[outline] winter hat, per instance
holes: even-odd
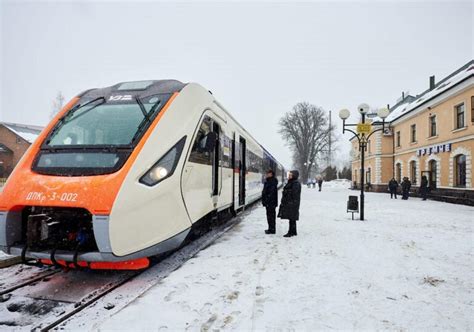
[[[296,180],[298,179],[299,175],[299,171],[297,170],[291,170],[293,171],[289,171],[293,174],[293,178]]]

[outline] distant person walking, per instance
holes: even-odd
[[[421,179],[420,189],[420,193],[422,198],[424,201],[427,199],[428,187],[428,180],[426,176],[424,174]]]
[[[318,186],[320,192],[322,188],[322,186],[323,181],[322,177],[319,177],[317,183],[318,181]]]
[[[399,185],[395,178],[392,178],[389,182],[388,186],[389,188],[391,200],[393,198],[397,199],[397,193]]]
[[[301,190],[301,185],[299,181],[298,182],[299,173],[296,169],[288,173],[288,182],[283,189],[283,193],[279,210],[278,217],[282,219],[289,219],[289,228],[288,233],[283,237],[289,237],[297,235],[296,221],[299,220],[299,213]]]
[[[276,208],[278,204],[278,181],[274,175],[274,170],[268,170],[266,174],[266,179],[262,193],[262,204],[266,209],[266,213],[268,225],[268,229],[264,231],[267,234],[275,234],[276,230]]]
[[[307,187],[310,188],[311,188],[311,183],[312,183],[310,178],[308,178],[307,181]]]
[[[316,178],[313,178],[312,181],[312,188],[314,189],[316,186]]]
[[[411,187],[411,183],[408,177],[404,177],[401,185],[402,189],[402,199],[404,200],[408,200],[409,196],[409,192]]]

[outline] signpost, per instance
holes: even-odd
[[[370,134],[372,127],[370,123],[360,123],[358,124],[357,125],[357,133],[361,134],[365,134],[366,135]]]

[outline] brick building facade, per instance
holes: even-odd
[[[25,152],[40,133],[43,128],[38,126],[24,125],[20,124],[0,122],[0,178],[8,177]]]

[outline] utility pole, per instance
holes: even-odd
[[[328,166],[331,166],[332,160],[332,112],[330,109],[329,114],[329,130],[330,130],[329,135],[328,150],[329,148],[328,155]]]

